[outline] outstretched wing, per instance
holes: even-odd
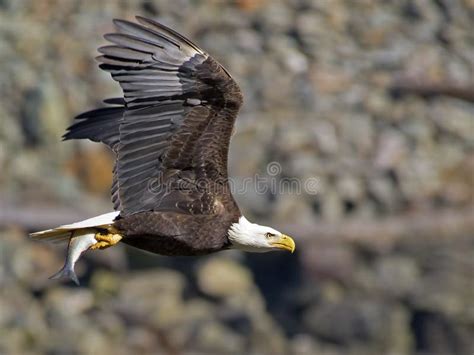
[[[102,69],[111,73],[113,78],[120,83],[124,93],[125,109],[119,123],[118,135],[106,136],[107,143],[113,144],[117,155],[113,192],[114,204],[121,209],[123,215],[163,208],[188,209],[190,213],[209,210],[209,204],[215,203],[196,188],[189,189],[189,183],[195,187],[198,180],[226,181],[228,148],[236,116],[242,102],[242,95],[237,85],[225,69],[215,60],[190,41],[174,31],[152,20],[137,17],[139,24],[121,20],[114,21],[117,31],[104,37],[114,44],[98,49],[103,55],[97,58]],[[174,182],[185,181],[188,187],[158,192],[152,186],[158,182],[166,184],[170,179]]]

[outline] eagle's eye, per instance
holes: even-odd
[[[268,233],[265,234],[266,238],[270,238],[276,236],[273,234],[268,232]]]

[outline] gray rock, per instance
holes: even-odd
[[[217,297],[233,297],[246,294],[254,290],[254,286],[252,277],[248,270],[247,270],[237,263],[231,260],[220,257],[215,257],[207,260],[198,270],[198,284],[203,293]]]
[[[406,328],[409,320],[402,309],[391,309],[388,305],[376,304],[361,300],[348,300],[334,303],[330,302],[324,303],[320,305],[316,305],[307,312],[304,318],[306,323],[313,334],[339,344],[353,344],[358,343],[373,344],[375,349],[380,349],[380,351],[391,349],[405,353],[411,348],[411,343],[409,334]],[[374,351],[367,347],[365,351]]]
[[[391,296],[397,298],[410,296],[420,280],[420,273],[418,267],[413,259],[407,257],[397,256],[393,256],[391,257],[387,257],[379,260],[375,267],[375,270],[377,287]]]

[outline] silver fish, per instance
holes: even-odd
[[[50,279],[58,279],[65,276],[68,277],[78,285],[80,284],[74,269],[75,264],[82,254],[82,253],[86,251],[92,246],[98,242],[95,238],[96,231],[93,229],[82,229],[74,232],[69,242],[66,260],[64,266],[55,274],[50,277]]]

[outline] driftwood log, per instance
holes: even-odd
[[[414,212],[409,214],[388,217],[377,219],[348,219],[333,223],[320,220],[305,224],[276,224],[277,228],[295,237],[298,245],[306,245],[326,243],[348,242],[383,252],[399,241],[405,238],[421,238],[427,243],[435,241],[450,240],[457,238],[474,237],[474,210],[472,206],[461,210],[438,210]],[[16,226],[28,231],[32,231],[44,229],[81,220],[108,211],[99,209],[86,211],[60,206],[16,206],[0,200],[0,228],[8,226]]]
[[[436,81],[422,78],[406,77],[401,77],[394,80],[394,82],[391,87],[392,95],[399,96],[410,94],[420,96],[424,98],[431,98],[441,96],[451,97],[469,102],[474,103],[474,83],[468,84],[461,84],[452,80]]]

